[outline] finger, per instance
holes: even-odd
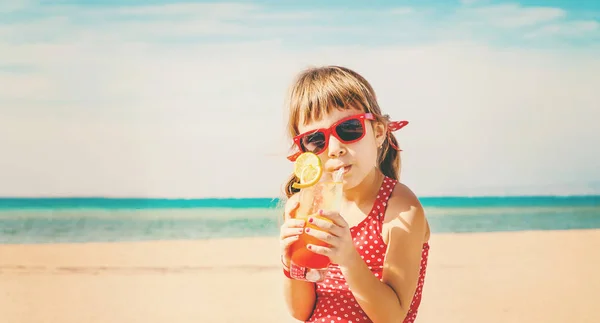
[[[297,235],[293,236],[290,236],[281,240],[281,247],[285,250],[287,250],[291,244],[298,240],[299,236]]]
[[[337,245],[339,241],[339,237],[335,236],[332,234],[328,232],[316,229],[306,228],[305,231],[307,234],[312,236],[316,238],[333,246]]]
[[[319,210],[319,215],[325,218],[327,218],[334,222],[334,223],[340,227],[345,228],[349,227],[348,224],[344,218],[337,212],[321,210]]]
[[[308,223],[315,226],[321,230],[326,231],[336,236],[339,236],[343,234],[343,229],[335,224],[327,220],[314,217],[312,217],[308,219]]]
[[[300,227],[301,228],[295,227],[289,227],[287,228],[283,228],[280,232],[280,239],[284,239],[288,237],[295,236],[302,234],[304,232],[304,228]]]
[[[312,244],[308,244],[307,247],[309,250],[318,254],[329,256],[333,253],[333,250],[330,248],[322,246],[320,246]]]
[[[281,228],[303,228],[305,225],[305,220],[299,219],[290,219],[286,221],[285,221]]]

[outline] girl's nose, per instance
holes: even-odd
[[[330,136],[329,140],[328,155],[329,158],[338,158],[346,154],[346,149],[345,145],[341,143],[338,139],[333,136]]]

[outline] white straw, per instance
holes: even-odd
[[[341,182],[343,177],[344,167],[343,167],[339,169],[334,173],[334,176],[333,181],[336,182]]]

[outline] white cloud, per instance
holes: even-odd
[[[501,4],[497,5],[491,5],[487,6],[463,8],[458,10],[459,16],[466,17],[475,20],[480,21],[493,26],[511,28],[536,25],[542,23],[552,21],[566,17],[566,11],[560,8],[552,7],[529,7],[516,4]]]
[[[0,2],[0,14],[5,13],[10,13],[18,11],[28,7],[32,6],[35,2],[31,0],[7,0]]]
[[[598,26],[599,22],[584,15],[578,15],[561,8],[555,7],[527,6],[510,3],[493,5],[477,2],[457,8],[455,14],[450,19],[452,25],[439,29],[436,33],[445,39],[477,40],[485,43],[495,39],[505,42],[509,39],[514,43],[529,47],[538,44],[545,46],[552,44],[557,46],[564,45],[565,40],[587,40],[590,45],[600,34]]]
[[[133,23],[73,30],[66,19],[48,17],[37,26],[24,24],[20,30],[31,34],[65,32],[55,43],[0,43],[4,64],[35,67],[28,73],[0,73],[0,147],[4,147],[0,163],[0,195],[47,195],[170,196],[185,197],[208,196],[277,196],[280,185],[292,168],[284,159],[288,142],[276,137],[285,133],[284,94],[294,75],[307,65],[340,64],[354,68],[373,82],[384,109],[394,117],[412,121],[399,135],[404,150],[404,180],[421,195],[462,193],[479,194],[530,189],[542,194],[559,184],[599,181],[600,139],[597,132],[600,72],[600,59],[592,53],[570,51],[498,50],[471,43],[441,43],[433,45],[372,47],[352,46],[306,46],[298,41],[293,49],[280,40],[203,45],[188,43],[146,43],[136,38],[142,27]],[[190,27],[196,34],[204,23],[173,25],[173,32],[187,33]],[[171,26],[149,21],[147,35]],[[167,11],[175,16],[192,8],[173,6]],[[134,14],[152,13],[154,9],[147,7]],[[0,35],[9,36],[14,30],[0,29]]]
[[[600,36],[600,23],[592,20],[586,21],[575,21],[567,23],[559,24],[550,24],[542,27],[534,31],[527,34],[526,37],[531,38],[541,37],[548,36],[568,36],[570,37],[583,36],[591,34],[596,33]]]
[[[472,5],[477,3],[481,1],[479,0],[460,0],[460,3],[464,5]]]
[[[90,13],[97,14],[109,14],[132,15],[148,16],[148,15],[164,17],[174,15],[200,15],[209,17],[213,17],[217,16],[223,18],[240,18],[259,7],[253,4],[231,3],[171,3],[173,4],[157,5],[133,6],[122,6],[105,8],[104,10],[91,10]],[[78,8],[73,8],[77,10]]]
[[[525,51],[500,52],[466,44],[447,44],[425,47],[374,49],[366,48],[290,51],[272,42],[252,45],[204,46],[176,49],[147,46],[99,47],[88,45],[34,47],[40,58],[46,57],[47,69],[40,75],[25,75],[15,84],[15,75],[2,75],[0,84],[21,95],[14,105],[2,111],[3,158],[0,162],[2,184],[0,194],[70,194],[180,196],[275,195],[291,166],[284,160],[286,144],[275,137],[284,131],[282,107],[284,93],[294,74],[307,65],[332,63],[349,65],[372,80],[384,107],[393,117],[411,120],[411,125],[399,134],[405,150],[404,178],[422,194],[452,193],[455,188],[475,193],[484,193],[475,188],[533,185],[541,181],[554,182],[600,179],[596,166],[600,153],[595,121],[600,116],[597,110],[600,63],[594,56],[575,57]],[[60,53],[72,53],[63,60],[47,59]],[[74,65],[73,57],[81,57]]]
[[[408,16],[415,11],[409,7],[395,7],[386,11],[376,10],[305,10],[301,11],[281,10],[273,10],[259,5],[235,3],[176,3],[167,5],[91,7],[68,5],[54,5],[31,9],[40,17],[29,21],[0,25],[0,37],[17,42],[24,40],[70,42],[77,40],[87,42],[110,41],[139,41],[144,42],[176,38],[211,37],[215,39],[225,36],[238,38],[268,39],[290,37],[300,37],[311,38],[328,34],[357,35],[367,36],[373,34],[373,28],[366,23],[355,23],[372,19],[395,19],[399,16]]]
[[[414,9],[410,7],[398,7],[386,11],[387,13],[395,15],[403,15],[415,13],[415,9]]]

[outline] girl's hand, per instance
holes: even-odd
[[[299,207],[299,203],[295,202],[287,215],[286,213],[286,220],[280,228],[280,244],[282,261],[285,266],[289,268],[290,262],[289,248],[292,244],[298,240],[300,234],[304,232],[305,221],[300,219],[294,219],[296,211]]]
[[[319,215],[332,221],[332,222],[313,217],[308,218],[309,223],[318,227],[319,230],[308,228],[304,229],[306,233],[330,245],[329,247],[320,246],[312,244],[307,245],[308,249],[316,253],[327,256],[332,262],[337,264],[341,267],[350,267],[357,259],[361,259],[354,245],[350,230],[349,225],[339,213],[320,210]]]

